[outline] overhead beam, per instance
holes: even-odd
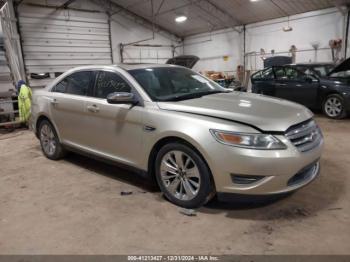
[[[231,28],[240,33],[242,32],[235,27],[243,24],[242,23],[228,14],[220,8],[215,5],[208,0],[197,1],[193,0],[188,0],[192,3],[197,7],[208,14],[209,15],[213,17],[219,21],[223,27],[226,27]]]
[[[118,4],[113,1],[107,0],[90,0],[93,2],[100,5],[104,6],[106,11],[109,15],[113,15],[117,13],[123,15],[123,16],[133,20],[137,23],[143,26],[144,26],[150,30],[155,31],[160,34],[161,34],[167,38],[172,40],[175,41],[179,41],[181,40],[181,36],[177,35],[178,34],[165,28],[151,20],[150,20],[139,15],[125,7]]]
[[[226,15],[231,21],[232,22],[237,25],[243,25],[243,23],[241,21],[234,17],[229,13],[215,4],[210,0],[206,0],[206,2],[207,2],[215,8],[220,12]]]
[[[60,6],[59,5],[58,9],[67,9],[69,6],[71,4],[77,0],[68,0]]]

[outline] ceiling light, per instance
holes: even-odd
[[[258,2],[260,0],[250,0],[250,2]]]
[[[183,15],[179,16],[178,15],[175,19],[176,22],[179,23],[185,22],[187,19],[187,17]]]

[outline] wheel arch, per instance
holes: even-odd
[[[57,135],[59,140],[60,140],[60,136],[56,126],[50,119],[47,115],[43,114],[41,114],[41,115],[37,117],[35,124],[35,131],[34,129],[36,137],[39,138],[39,129],[38,131],[41,122],[44,120],[48,121],[55,129],[55,131]]]
[[[329,90],[328,92],[324,93],[322,97],[321,96],[322,107],[324,103],[327,98],[331,95],[338,95],[342,96],[341,92],[339,92],[335,90]]]
[[[165,145],[171,143],[181,143],[188,146],[198,154],[206,165],[209,171],[211,179],[211,181],[215,189],[215,182],[209,165],[208,162],[201,151],[189,141],[179,136],[173,135],[171,136],[167,136],[160,139],[155,143],[151,150],[148,158],[148,162],[147,167],[148,173],[151,177],[151,178],[155,180],[155,162],[158,153],[161,148]]]

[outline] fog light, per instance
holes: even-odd
[[[233,183],[238,184],[242,184],[244,185],[251,184],[260,180],[264,178],[264,176],[260,176],[244,175],[239,175],[231,174],[231,178]]]

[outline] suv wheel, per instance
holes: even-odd
[[[40,122],[39,127],[39,136],[41,147],[43,152],[46,157],[52,160],[57,160],[61,158],[65,155],[66,151],[65,150],[60,143],[56,132],[54,128],[50,122],[46,120],[44,120]]]
[[[214,189],[209,169],[203,159],[192,149],[188,146],[180,143],[170,143],[161,148],[156,159],[156,177],[159,187],[166,197],[168,199],[177,205],[187,208],[197,208],[208,202],[213,195]]]
[[[326,98],[323,104],[323,112],[330,118],[336,119],[340,119],[346,117],[346,112],[345,107],[344,100],[340,95],[336,94],[332,94]]]

